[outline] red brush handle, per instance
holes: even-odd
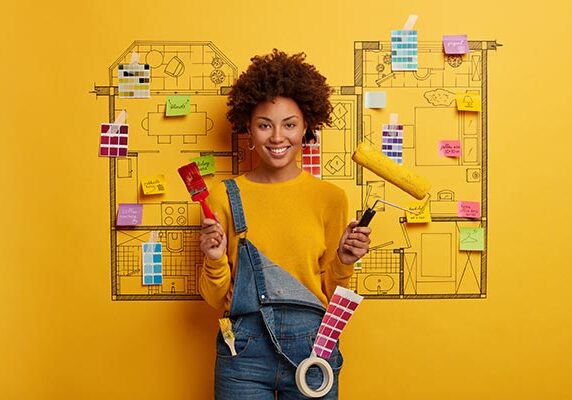
[[[206,218],[207,218],[219,221],[217,219],[206,203],[204,199],[199,199],[200,204],[202,208],[204,214]]]

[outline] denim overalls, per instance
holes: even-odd
[[[215,373],[215,399],[220,400],[275,400],[274,392],[278,391],[280,400],[305,399],[296,387],[295,374],[297,365],[310,355],[315,337],[325,311],[324,307],[317,297],[289,273],[263,255],[246,237],[247,228],[238,187],[234,180],[225,180],[236,234],[240,235],[236,271],[229,315],[232,322],[237,356],[232,356],[219,331],[217,339],[217,355]],[[343,359],[337,346],[328,361],[332,367],[335,377],[333,389],[321,399],[338,399],[338,378]],[[306,377],[310,387],[318,387],[322,382],[322,372],[316,367],[310,367]]]

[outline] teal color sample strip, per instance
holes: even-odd
[[[142,285],[160,285],[163,283],[162,264],[162,243],[158,242],[146,242],[142,244]]]
[[[392,54],[392,71],[418,71],[418,36],[416,30],[394,30],[391,32]]]

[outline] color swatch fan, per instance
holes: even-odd
[[[329,358],[335,346],[342,331],[357,307],[364,298],[351,290],[338,286],[334,292],[320,326],[318,332],[313,348],[313,352],[318,356],[326,359]]]

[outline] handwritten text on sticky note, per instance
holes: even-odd
[[[484,233],[484,229],[480,228],[460,227],[460,250],[471,251],[483,251],[485,247]]]
[[[426,204],[414,204],[409,206],[408,208],[413,211],[419,212],[419,215],[412,212],[406,212],[406,217],[407,223],[428,223],[432,222],[429,205],[425,203]]]
[[[131,226],[140,225],[142,222],[143,204],[128,204],[122,203],[124,204],[119,204],[116,225],[119,226]]]
[[[458,217],[475,218],[481,218],[481,213],[480,202],[464,201],[458,201]]]
[[[168,96],[166,102],[166,116],[179,116],[186,115],[190,113],[190,109],[191,101],[190,96]]]
[[[216,172],[214,157],[212,154],[210,154],[203,156],[191,159],[191,161],[196,163],[199,169],[201,176],[212,174]]]
[[[469,51],[468,43],[467,39],[467,35],[443,35],[443,42],[444,50],[446,54],[467,54]]]
[[[446,157],[452,157],[457,158],[461,156],[461,144],[459,140],[444,140],[439,142],[439,152],[441,156]]]
[[[144,195],[148,195],[166,193],[166,181],[164,175],[158,175],[156,176],[142,179],[141,183]]]
[[[481,97],[480,93],[467,92],[469,93],[456,93],[456,99],[457,109],[460,111],[470,111],[477,112],[481,111]]]

